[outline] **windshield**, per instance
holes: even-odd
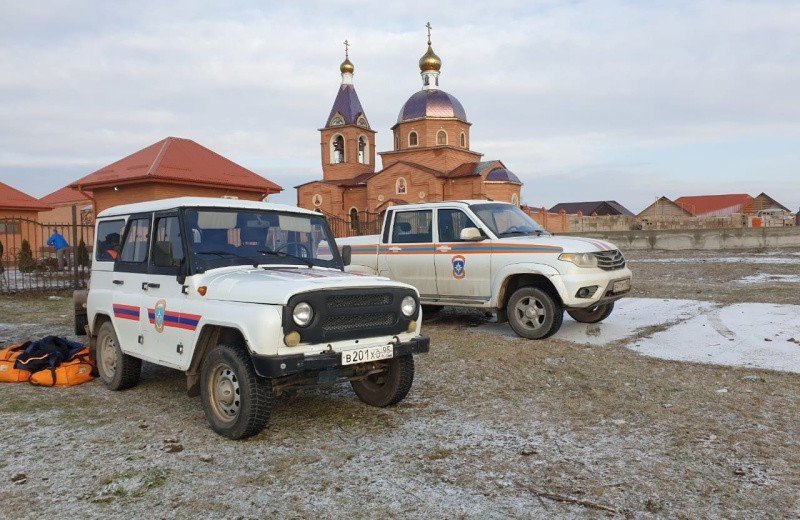
[[[540,225],[518,207],[510,204],[498,203],[476,204],[469,208],[477,215],[484,224],[488,226],[497,237],[501,238],[515,236],[530,236],[549,235],[549,233]]]
[[[235,265],[253,265],[272,264],[318,266],[342,269],[343,265],[327,222],[322,216],[283,212],[245,209],[211,208],[207,209],[189,209],[185,211],[185,219],[189,249],[195,270],[200,273],[213,268]]]

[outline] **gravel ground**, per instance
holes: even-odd
[[[0,403],[5,455],[0,460],[0,498],[5,518],[29,518],[47,516],[126,518],[140,517],[179,518],[203,516],[239,518],[284,517],[534,518],[557,517],[704,518],[797,518],[800,512],[800,375],[666,361],[643,357],[623,347],[625,339],[602,346],[588,346],[555,339],[530,343],[464,329],[484,320],[480,313],[446,312],[424,325],[432,340],[432,353],[417,358],[417,376],[410,396],[397,407],[376,410],[360,403],[348,386],[325,387],[278,400],[269,430],[246,442],[229,441],[210,432],[197,399],[186,397],[182,374],[146,363],[141,384],[125,392],[109,392],[98,381],[66,389],[46,389],[23,385],[3,385]],[[629,254],[635,277],[635,296],[705,299],[727,303],[745,301],[797,304],[797,284],[766,282],[764,286],[738,283],[739,278],[760,273],[797,275],[800,264],[755,264],[712,260],[738,256],[734,252],[704,253],[700,262],[689,254],[648,252]],[[53,333],[70,334],[70,301],[39,298],[0,297],[0,343]],[[763,256],[799,259],[796,250]],[[642,338],[663,328],[655,326],[638,334]]]

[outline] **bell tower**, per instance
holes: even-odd
[[[341,84],[329,115],[323,127],[319,130],[321,135],[321,158],[324,181],[338,181],[352,179],[362,174],[375,172],[375,131],[371,129],[353,84],[354,66],[349,59],[349,42],[345,39],[345,60],[340,64]]]

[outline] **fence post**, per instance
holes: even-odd
[[[72,207],[72,253],[73,275],[73,289],[75,290],[79,289],[79,268],[77,260],[78,234],[77,206],[73,204]]]

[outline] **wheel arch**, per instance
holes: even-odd
[[[500,309],[506,309],[509,300],[511,296],[517,289],[527,286],[531,286],[539,288],[547,293],[553,298],[555,302],[563,307],[564,303],[558,291],[550,279],[542,273],[512,273],[504,278],[497,295],[497,307]]]
[[[216,345],[223,343],[233,346],[241,346],[247,349],[247,343],[244,335],[241,330],[235,327],[211,324],[206,324],[202,328],[194,347],[190,364],[186,372],[187,380],[187,391],[189,395],[193,397],[199,395],[199,378],[203,360],[206,354]]]

